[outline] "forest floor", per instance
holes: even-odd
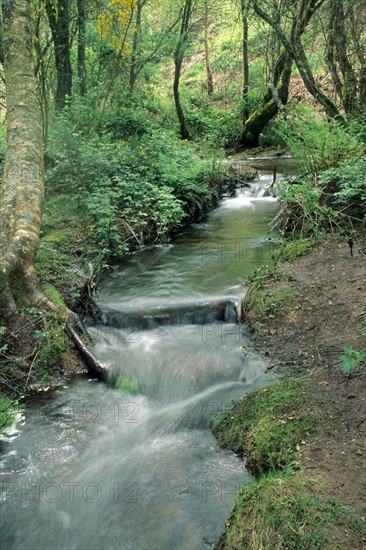
[[[281,264],[276,278],[266,281],[263,286],[273,298],[285,288],[292,290],[279,315],[261,315],[255,307],[248,311],[248,319],[254,331],[256,344],[270,360],[269,368],[275,370],[281,375],[306,375],[311,386],[321,386],[329,393],[335,422],[329,423],[326,417],[318,419],[322,424],[320,435],[299,451],[299,459],[312,476],[321,476],[326,482],[322,491],[329,496],[337,498],[360,514],[366,512],[366,364],[360,365],[348,376],[343,372],[340,359],[345,345],[357,350],[365,349],[365,339],[362,335],[362,323],[366,316],[366,255],[359,250],[351,257],[349,248],[344,241],[331,240],[325,244],[313,248],[302,257],[294,261]]]
[[[343,372],[341,359],[345,345],[359,351],[366,349],[365,338],[362,333],[366,316],[366,240],[359,239],[352,258],[346,240],[330,236],[327,241],[309,249],[298,258],[277,264],[269,274],[257,277],[246,297],[246,316],[253,333],[253,347],[268,359],[268,369],[284,381],[300,380],[301,388],[294,401],[286,405],[287,387],[272,391],[263,390],[236,403],[212,426],[220,445],[246,455],[248,469],[257,475],[253,483],[240,493],[217,549],[236,548],[242,545],[249,549],[260,547],[289,548],[288,539],[299,548],[345,549],[366,548],[365,519],[366,510],[366,363],[359,363],[349,375]],[[363,525],[357,533],[344,522],[319,509],[314,513],[314,502],[348,509],[352,518],[360,518]],[[269,456],[273,450],[280,456],[289,454],[290,488],[280,460],[274,467],[275,482],[267,481],[273,473],[259,472],[264,456]],[[299,437],[295,424],[283,433],[292,436],[293,452],[289,450],[289,439],[281,441],[280,430],[291,422],[307,423],[314,422],[314,431],[302,430],[307,435]],[[300,507],[300,503],[304,480],[311,483],[309,506]],[[297,518],[290,519],[291,510],[297,510]],[[307,545],[302,546],[302,537],[309,537]],[[283,403],[275,403],[274,414],[271,408],[276,399]],[[254,415],[247,425],[248,413]],[[272,451],[265,449],[272,444]]]

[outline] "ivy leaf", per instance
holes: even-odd
[[[348,355],[342,355],[340,359],[341,359],[342,365],[342,369],[345,374],[350,374],[351,371],[356,367],[357,363],[357,361],[353,358]]]

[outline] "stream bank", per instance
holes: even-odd
[[[366,364],[360,363],[349,376],[342,371],[341,356],[345,345],[357,351],[366,348],[362,332],[365,315],[365,241],[360,238],[357,242],[358,248],[353,258],[344,239],[329,238],[327,242],[305,250],[310,243],[300,242],[298,248],[303,254],[296,259],[296,241],[282,251],[282,257],[292,259],[256,276],[246,300],[246,316],[253,332],[254,346],[269,358],[269,368],[285,380],[236,402],[213,422],[212,427],[220,445],[245,455],[247,466],[257,477],[250,485],[240,491],[223,535],[217,548],[292,548],[347,549],[364,548],[365,540],[364,519],[366,511],[365,468],[366,440]]]

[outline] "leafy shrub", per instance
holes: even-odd
[[[306,108],[298,106],[292,112],[290,111],[287,120],[283,120],[278,131],[282,138],[297,160],[301,170],[316,175],[325,170],[335,167],[344,162],[354,162],[363,157],[364,149],[364,144],[344,126],[334,120],[318,121],[313,113]]]
[[[200,218],[217,199],[220,177],[215,174],[216,164],[202,160],[195,151],[194,144],[180,141],[172,132],[159,130],[138,111],[134,115],[127,109],[108,114],[103,129],[103,134],[88,138],[73,125],[75,114],[69,110],[57,119],[50,133],[48,153],[47,188],[50,197],[61,192],[69,195],[69,202],[76,201],[81,208],[80,213],[91,230],[95,244],[95,254],[98,259],[110,257],[118,258],[133,245],[165,241],[170,233],[185,220]],[[128,134],[123,139],[117,138],[121,130]]]
[[[337,207],[341,208],[346,206],[352,215],[360,219],[362,216],[366,216],[365,212],[366,206],[366,159],[360,159],[353,164],[345,163],[341,163],[338,167],[329,169],[321,174],[319,178],[319,184],[323,187],[324,191],[327,195],[327,202]]]

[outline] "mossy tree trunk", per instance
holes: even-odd
[[[246,147],[256,147],[258,144],[259,137],[263,130],[278,112],[281,104],[286,104],[288,99],[288,93],[291,74],[292,60],[287,54],[281,54],[276,63],[273,86],[275,89],[276,98],[271,88],[264,99],[264,103],[249,116],[245,121],[239,144]]]
[[[7,145],[2,185],[0,189],[0,313],[3,317],[13,312],[17,306],[34,304],[45,299],[38,289],[34,263],[39,241],[44,187],[44,165],[42,147],[42,123],[36,91],[36,84],[32,51],[33,34],[30,12],[30,1],[18,0],[2,0],[3,18],[3,35],[4,69],[6,85],[7,111]]]
[[[185,0],[182,12],[182,20],[180,33],[174,55],[175,72],[174,73],[173,91],[176,110],[180,128],[180,134],[182,139],[189,139],[190,137],[185,117],[180,98],[179,88],[181,71],[183,63],[184,55],[187,44],[189,27],[192,9],[192,0]]]

